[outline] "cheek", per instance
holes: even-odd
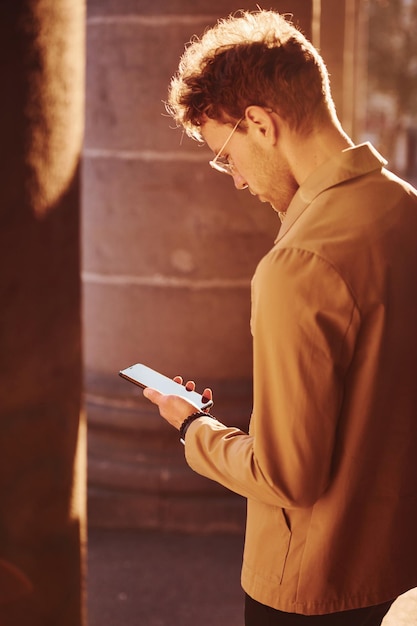
[[[265,169],[263,165],[261,155],[258,150],[252,149],[250,148],[237,152],[234,163],[239,174],[250,184],[263,178],[265,174]]]

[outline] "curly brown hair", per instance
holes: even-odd
[[[213,27],[207,30],[201,38],[194,37],[187,47],[180,61],[178,70],[171,80],[166,108],[178,125],[183,127],[189,135],[201,141],[200,127],[207,117],[221,122],[232,121],[243,117],[246,107],[256,105],[272,109],[281,115],[291,127],[301,132],[309,132],[315,122],[332,117],[335,111],[330,91],[328,72],[320,55],[314,47],[286,17],[274,11],[259,10],[254,12],[242,11],[221,20]]]

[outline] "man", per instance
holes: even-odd
[[[254,403],[249,435],[200,412],[184,400],[147,389],[144,396],[158,405],[161,415],[182,433],[187,461],[193,469],[247,498],[248,506],[242,584],[246,594],[245,617],[247,626],[298,624],[374,626],[380,624],[394,598],[417,584],[417,475],[415,457],[417,442],[417,202],[416,190],[384,169],[385,161],[369,144],[355,146],[339,124],[330,93],[327,71],[317,51],[292,25],[275,12],[261,10],[224,19],[186,49],[169,91],[169,112],[189,135],[206,142],[216,155],[211,166],[232,176],[237,189],[246,189],[279,212],[283,222],[273,248],[260,262],[252,282],[253,385]]]

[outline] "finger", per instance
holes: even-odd
[[[213,404],[213,393],[211,389],[209,388],[205,388],[202,395],[202,401],[205,403],[210,403],[210,405],[204,409],[208,413],[210,409]]]
[[[172,379],[176,382],[182,385],[183,383],[183,378],[180,376],[176,376]]]
[[[148,387],[143,390],[143,394],[145,398],[146,398],[153,403],[157,405],[159,405],[161,399],[163,395],[163,394],[156,390]]]
[[[213,393],[211,389],[212,388],[205,388],[203,392],[202,396],[204,400],[212,400],[213,398]]]
[[[187,384],[186,382],[185,386],[188,391],[194,391],[195,389],[195,382],[193,381],[187,381]]]

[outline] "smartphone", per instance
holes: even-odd
[[[164,394],[171,395],[175,395],[186,398],[190,402],[194,404],[200,411],[209,408],[213,405],[213,400],[208,400],[196,391],[190,391],[186,389],[184,385],[177,383],[172,379],[142,364],[138,363],[120,371],[119,375],[123,378],[143,388],[149,387],[157,390]]]

